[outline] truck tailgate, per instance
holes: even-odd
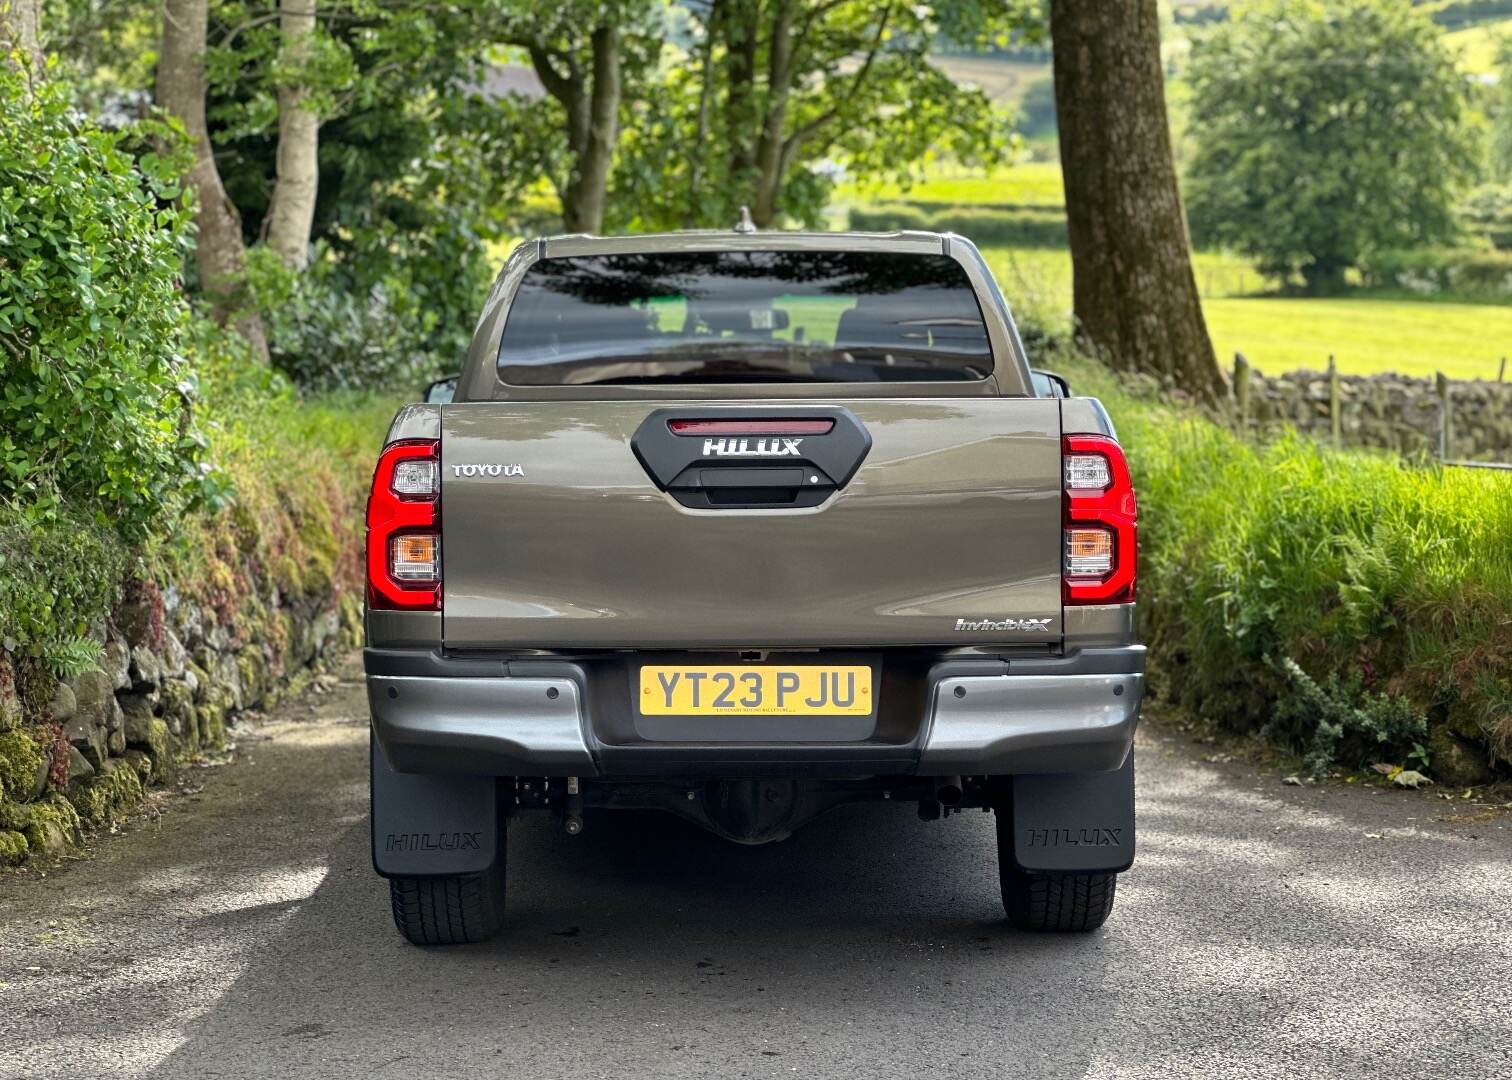
[[[599,401],[452,404],[443,409],[441,521],[444,589],[443,636],[449,648],[763,648],[1057,642],[1061,637],[1061,459],[1059,403],[1055,399],[961,398],[692,402],[670,410],[643,402]],[[871,440],[852,476],[815,454],[825,470],[819,505],[751,506],[725,490],[789,477],[821,483],[780,440],[731,440],[715,448],[699,438],[670,445],[697,458],[673,485],[707,479],[708,492],[670,492],[647,436],[666,441],[664,413],[702,419],[832,415]],[[697,504],[723,497],[716,509]],[[727,456],[703,461],[703,451]]]

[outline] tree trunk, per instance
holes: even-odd
[[[621,47],[620,30],[613,26],[600,26],[593,31],[591,42],[592,62],[591,87],[579,90],[576,102],[569,106],[569,114],[578,109],[579,120],[570,124],[569,138],[574,158],[571,174],[563,196],[564,223],[569,232],[597,233],[602,231],[609,172],[618,135],[618,112],[620,103]]]
[[[1175,171],[1164,96],[1156,0],[1051,0],[1055,94],[1074,280],[1074,309],[1079,334],[1105,354],[1113,368],[1150,373],[1213,404],[1228,393],[1206,327],[1191,265],[1189,239]]]
[[[267,243],[289,267],[302,271],[307,267],[318,185],[318,148],[319,118],[304,105],[309,95],[306,87],[297,83],[278,87],[279,133],[277,148],[276,180],[267,218]],[[280,23],[285,58],[294,69],[308,61],[310,37],[315,27],[316,0],[282,0]]]
[[[267,361],[267,343],[260,315],[238,301],[245,256],[239,213],[226,195],[214,159],[206,119],[204,55],[206,47],[208,0],[164,0],[162,40],[157,71],[156,104],[181,120],[194,145],[196,160],[185,182],[197,193],[196,221],[198,232],[196,259],[204,292],[210,297],[216,315],[220,320],[234,319],[237,329],[247,338],[259,360]]]
[[[16,53],[18,62],[34,78],[40,77],[44,69],[44,56],[40,43],[41,12],[43,0],[6,0],[0,0],[0,60],[10,62],[10,53]]]
[[[755,117],[754,98],[759,30],[759,5],[747,0],[733,0],[726,4],[722,13],[722,31],[726,47],[727,87],[724,122],[729,142],[728,182],[737,187],[744,185],[754,164],[754,135]]]
[[[714,75],[714,56],[719,14],[719,0],[711,0],[704,18],[705,36],[701,52],[700,67],[700,84],[693,146],[702,148],[707,142],[709,129]],[[703,199],[704,168],[705,154],[700,152],[690,154],[688,192],[684,207],[683,228],[694,228],[700,221]]]
[[[756,184],[752,216],[754,224],[762,228],[769,227],[776,218],[784,164],[783,148],[792,76],[792,31],[794,10],[790,0],[777,0],[771,28],[769,50],[767,103],[755,152]]]

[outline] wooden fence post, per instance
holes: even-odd
[[[1331,436],[1333,444],[1336,448],[1342,445],[1341,392],[1339,378],[1334,355],[1330,354],[1328,360],[1328,386]]]
[[[1439,456],[1441,460],[1448,460],[1453,446],[1453,429],[1450,381],[1442,371],[1436,373],[1435,383],[1440,402]]]
[[[1249,363],[1242,353],[1236,352],[1234,362],[1234,387],[1236,399],[1238,429],[1241,434],[1245,433],[1248,427],[1250,408],[1251,380],[1251,371]]]

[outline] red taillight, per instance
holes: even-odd
[[[808,436],[828,434],[834,427],[835,420],[826,418],[811,419],[750,419],[732,420],[700,419],[676,419],[668,421],[669,430],[676,436],[770,436],[789,435]]]
[[[1137,562],[1136,499],[1123,451],[1116,441],[1104,435],[1063,435],[1063,601],[1069,605],[1133,602]]]
[[[441,610],[439,491],[439,443],[433,440],[397,442],[383,449],[376,468],[366,512],[367,536],[366,560],[368,605],[376,609]],[[430,463],[428,468],[416,467],[420,463]],[[430,571],[425,573],[428,558]]]

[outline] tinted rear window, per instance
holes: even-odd
[[[547,259],[533,265],[524,276],[507,317],[498,360],[501,379],[515,385],[756,382],[978,380],[992,373],[991,350],[981,311],[963,267],[946,255],[884,252],[742,251],[603,255]]]

